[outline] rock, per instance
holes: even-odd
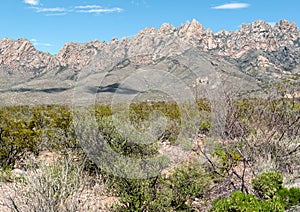
[[[294,188],[292,187],[300,188],[300,178],[297,178],[295,179],[291,182],[285,185],[287,188]]]
[[[223,30],[214,34],[210,29],[206,29],[193,18],[192,22],[187,22],[177,28],[165,22],[158,30],[152,27],[142,30],[135,36],[130,39],[123,39],[120,41],[116,38],[112,39],[108,44],[97,41],[92,41],[84,44],[72,43],[68,43],[64,45],[57,55],[51,56],[50,54],[37,51],[34,47],[28,40],[24,39],[13,40],[5,38],[0,41],[0,66],[5,67],[5,70],[11,74],[19,72],[26,73],[31,77],[36,76],[45,71],[48,71],[58,66],[65,67],[75,70],[80,70],[88,64],[97,53],[101,52],[116,57],[121,58],[125,56],[127,51],[128,56],[134,58],[135,62],[142,64],[152,63],[153,58],[157,58],[161,56],[173,56],[180,53],[193,46],[205,51],[210,51],[214,54],[222,56],[232,56],[238,59],[251,49],[264,51],[270,55],[276,52],[282,52],[282,48],[286,47],[291,50],[288,55],[283,54],[279,59],[278,53],[276,58],[270,60],[270,56],[266,56],[270,62],[278,66],[279,60],[288,57],[286,63],[292,63],[293,69],[299,62],[299,56],[300,33],[298,28],[295,23],[284,20],[277,22],[273,28],[267,23],[261,20],[248,24],[243,24],[239,30],[231,32]],[[281,69],[292,69],[285,65]],[[102,69],[101,65],[99,65],[98,69]]]
[[[5,67],[10,74],[23,74],[26,76],[32,77],[37,75],[42,72],[49,63],[52,57],[49,53],[45,53],[36,50],[31,42],[25,39],[12,40],[7,38],[0,40],[0,66]]]
[[[19,169],[13,169],[11,172],[11,175],[12,173],[13,177],[20,178],[25,176],[26,175],[26,171]]]
[[[284,20],[276,23],[274,27],[261,20],[248,24],[243,24],[239,30],[233,31],[222,30],[215,33],[211,29],[206,29],[194,19],[185,23],[177,28],[167,23],[163,24],[158,30],[152,27],[141,30],[138,34],[129,39],[125,38],[120,39],[114,38],[109,42],[91,41],[87,43],[77,43],[71,42],[64,45],[57,55],[52,55],[36,50],[30,41],[23,39],[12,40],[7,38],[0,40],[0,87],[5,95],[12,91],[16,92],[25,93],[32,90],[37,93],[44,92],[60,91],[64,92],[72,87],[81,74],[87,76],[92,73],[102,73],[114,71],[114,80],[110,83],[116,83],[124,77],[124,73],[134,73],[140,66],[147,67],[154,67],[191,78],[191,71],[200,75],[194,77],[194,85],[197,78],[210,72],[217,75],[213,79],[220,78],[220,73],[245,79],[251,78],[250,82],[269,82],[287,76],[299,75],[300,61],[300,31],[295,23]],[[171,66],[166,65],[171,61],[175,61],[178,57],[182,58],[180,62]],[[5,96],[4,99],[20,99],[16,96],[13,98]],[[43,97],[47,99],[48,95]]]
[[[163,34],[161,35],[165,35],[172,34],[176,29],[176,28],[170,24],[166,23],[164,23],[160,28],[158,31],[158,33]]]
[[[93,56],[97,54],[98,49],[102,47],[99,41],[93,41],[95,42],[90,42],[86,44],[70,43],[65,44],[63,47],[56,56],[55,56],[60,63],[60,65],[66,67],[70,67],[71,69],[78,70],[82,69],[89,61]],[[109,44],[113,45],[112,42]]]

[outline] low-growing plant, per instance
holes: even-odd
[[[18,194],[23,198],[11,197],[7,205],[13,211],[77,211],[80,201],[76,193],[80,193],[88,181],[83,171],[83,165],[85,164],[72,162],[70,158],[66,157],[62,160],[53,161],[51,164],[45,163],[42,161],[38,164],[33,166],[30,164],[27,165],[27,172],[24,176],[22,182],[19,182],[18,187],[19,185]]]
[[[289,188],[291,189],[285,188],[281,188],[276,194],[275,198],[282,202],[283,206],[284,204],[285,209],[291,208],[292,206],[299,205],[300,203],[300,188]]]
[[[221,173],[229,173],[231,169],[232,169],[238,165],[242,160],[242,156],[234,149],[228,149],[220,148],[216,148],[214,152],[213,151],[213,156],[215,156],[217,158],[220,165],[218,167],[218,171]]]
[[[236,191],[232,193],[230,197],[217,200],[213,201],[213,208],[210,210],[215,212],[222,211],[258,211],[276,211],[280,212],[290,208],[295,205],[299,205],[300,201],[300,188],[292,188],[288,189],[283,186],[283,177],[281,173],[277,172],[267,172],[261,174],[252,180],[253,187],[255,195],[251,194],[247,194],[241,191]]]
[[[38,154],[41,150],[46,149],[62,151],[67,147],[68,148],[79,147],[74,133],[71,110],[64,106],[46,105],[48,106],[37,106],[33,107],[25,106],[16,106],[0,108],[0,166],[13,166],[15,162],[25,157],[27,153],[31,153]]]
[[[261,174],[252,180],[252,182],[253,188],[257,194],[260,198],[269,199],[273,198],[278,191],[283,188],[283,177],[281,173],[277,172],[267,172]]]
[[[108,184],[109,191],[120,197],[120,203],[114,206],[114,210],[119,211],[188,211],[193,210],[192,202],[197,198],[205,198],[212,182],[211,178],[197,162],[190,162],[188,163],[182,164],[177,167],[166,176],[161,176],[145,179],[137,179],[115,178]]]
[[[258,198],[251,194],[246,194],[240,191],[234,191],[229,198],[226,198],[219,200],[213,202],[213,208],[210,210],[213,212],[236,211],[234,212],[251,212],[255,211],[268,212],[272,211],[273,212],[283,212],[284,208],[280,201],[272,200],[274,199],[260,201]]]
[[[162,191],[163,196],[169,196],[169,203],[173,210],[177,211],[192,210],[192,203],[196,198],[200,199],[205,198],[209,189],[212,184],[212,179],[210,175],[206,172],[198,162],[194,161],[190,162],[186,162],[177,166],[170,174],[170,176],[162,182],[165,187]]]
[[[41,130],[36,126],[35,121],[28,113],[28,107],[22,107],[0,108],[0,166],[4,167],[13,166],[17,160],[21,159],[27,152],[32,152],[36,154],[38,153],[38,148],[41,141]]]

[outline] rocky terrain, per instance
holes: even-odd
[[[142,30],[132,38],[112,39],[109,43],[94,41],[82,44],[76,43],[68,43],[64,45],[58,54],[54,55],[36,50],[30,41],[23,39],[13,40],[6,38],[0,40],[0,96],[2,104],[29,104],[70,103],[74,101],[93,101],[96,93],[101,101],[108,101],[115,92],[125,95],[136,94],[154,89],[157,83],[161,86],[158,90],[162,91],[170,89],[172,82],[178,85],[182,82],[190,88],[197,87],[203,83],[215,88],[219,83],[227,82],[231,85],[238,84],[245,89],[258,89],[261,83],[273,81],[282,77],[300,75],[300,32],[295,23],[283,20],[272,26],[262,20],[249,24],[243,24],[239,30],[233,31],[221,31],[214,33],[209,29],[205,29],[202,25],[195,20],[187,22],[177,28],[169,24],[164,24],[158,29],[150,27]],[[146,88],[146,80],[150,81],[150,85]],[[144,77],[144,81],[139,80]]]

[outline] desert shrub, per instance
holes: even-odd
[[[114,206],[114,210],[119,211],[187,211],[192,210],[192,202],[197,198],[205,198],[212,182],[211,178],[197,162],[191,162],[182,164],[175,168],[168,176],[160,176],[144,179],[134,179],[118,178],[112,177],[113,181],[110,181],[109,187],[109,191],[120,197],[120,203]]]
[[[181,210],[192,210],[192,202],[197,198],[202,199],[200,198],[205,198],[209,189],[212,184],[212,179],[210,175],[206,172],[198,162],[194,161],[192,162],[188,162],[181,164],[174,169],[170,174],[168,178],[163,180],[162,185],[163,183],[163,188],[161,192],[161,196],[169,196],[169,201],[164,201],[172,207],[172,209],[176,211]]]
[[[201,98],[197,99],[197,105],[199,110],[202,111],[211,112],[211,103],[205,98]]]
[[[101,134],[103,140],[107,142],[114,151],[127,155],[132,154],[148,155],[154,153],[152,149],[157,149],[156,143],[161,142],[168,141],[174,144],[178,139],[178,135],[182,132],[192,131],[195,133],[197,132],[196,125],[194,130],[190,129],[192,124],[187,121],[183,121],[180,112],[179,107],[176,103],[160,102],[142,102],[138,103],[131,103],[129,106],[129,111],[123,111],[124,105],[120,105],[121,111],[118,111],[118,107],[115,107],[113,112],[106,107],[97,106],[97,111],[93,114],[98,124],[99,134]],[[203,122],[203,128],[209,128],[209,122]]]
[[[298,163],[294,158],[298,151],[297,138],[298,135],[295,133],[299,127],[299,109],[297,109],[297,99],[292,99],[282,98],[282,96],[275,95],[267,90],[265,95],[258,98],[254,98],[250,95],[241,97],[226,93],[224,107],[226,107],[227,115],[225,113],[224,128],[220,129],[220,133],[221,139],[220,146],[213,155],[218,157],[216,161],[210,160],[213,169],[221,176],[228,176],[227,179],[231,179],[232,185],[234,189],[240,188],[247,193],[249,188],[246,178],[253,173],[246,171],[252,169],[257,171],[258,166],[265,165],[267,159],[276,165],[272,168],[276,170],[284,170],[282,169]],[[241,171],[237,172],[234,168],[239,165]],[[223,116],[215,118],[221,123]],[[286,110],[290,112],[285,113]]]
[[[300,189],[298,188],[291,188],[289,189],[285,188],[281,188],[276,194],[275,198],[282,202],[283,206],[284,204],[285,209],[291,208],[292,206],[299,205],[300,203]]]
[[[234,96],[227,95],[227,116],[225,130],[227,135],[231,138],[241,137],[244,138],[251,134],[259,135],[261,133],[266,134],[269,132],[276,131],[278,138],[283,137],[298,137],[300,126],[300,120],[298,115],[300,110],[300,103],[298,98],[290,98],[291,95],[299,85],[299,81],[287,78],[272,84],[268,84],[262,91],[263,95],[256,97],[244,95],[238,98]]]
[[[252,180],[253,188],[254,189],[256,194],[259,198],[268,199],[273,199],[281,203],[285,209],[287,209],[291,207],[300,203],[300,189],[298,188],[292,188],[288,189],[283,186],[283,177],[281,173],[277,172],[266,172],[261,174]]]
[[[297,174],[300,170],[300,164],[298,159],[300,151],[299,141],[300,121],[300,103],[299,99],[292,96],[294,92],[298,89],[299,83],[299,79],[291,79],[287,80],[283,80],[270,85],[262,90],[260,95],[255,97],[252,94],[240,96],[230,94],[226,95],[224,106],[227,112],[225,115],[224,125],[222,129],[220,127],[220,135],[224,143],[223,147],[227,152],[229,142],[239,152],[248,167],[250,166],[258,172],[273,170],[277,170],[286,173],[292,173]],[[216,117],[217,120],[222,124],[222,117]]]
[[[139,103],[131,103],[129,107],[130,112],[129,117],[131,124],[141,131],[144,131],[151,126],[148,125],[151,124],[151,119],[157,119],[152,121],[158,122],[157,118],[159,118],[154,116],[160,115],[166,119],[166,125],[164,131],[158,133],[159,139],[163,141],[168,140],[172,142],[176,140],[179,133],[180,133],[181,121],[181,117],[180,110],[179,106],[175,103],[171,102],[141,102]],[[147,119],[150,123],[145,122]]]
[[[283,186],[283,177],[281,173],[277,172],[266,172],[261,174],[252,180],[253,187],[257,194],[260,198],[268,199],[273,198],[273,197]]]
[[[28,113],[29,107],[25,106],[18,107],[2,108],[0,110],[0,165],[4,167],[13,166],[15,162],[24,156],[28,152],[38,153],[38,147],[41,142],[41,131],[36,124],[35,119],[31,117]]]
[[[156,141],[150,138],[148,142],[147,139],[144,135],[140,134],[134,130],[133,131],[130,127],[126,128],[126,123],[119,123],[119,121],[113,121],[111,117],[105,117],[98,120],[98,124],[97,128],[98,128],[102,138],[104,142],[108,144],[114,151],[119,153],[125,156],[136,157],[138,158],[145,157],[157,154],[158,148]],[[120,128],[124,131],[120,132]]]
[[[212,126],[211,127],[211,122],[207,119],[202,119],[200,122],[199,131],[202,133],[207,134],[210,130]]]
[[[12,176],[12,172],[11,174],[12,168],[10,167],[3,167],[5,168],[0,168],[0,182],[5,182],[3,183],[10,181]]]
[[[154,198],[156,194],[156,186],[158,178],[139,179],[117,178],[119,177],[110,176],[110,182],[108,185],[110,192],[119,197],[119,203],[113,206],[111,210],[118,211],[147,211],[147,210],[155,199]]]
[[[99,123],[105,118],[113,117],[122,113],[124,121],[122,125],[131,126],[141,133],[149,133],[157,137],[158,140],[162,142],[167,141],[175,145],[180,133],[193,125],[193,129],[188,131],[200,131],[203,133],[207,133],[211,127],[209,111],[210,111],[210,106],[208,101],[204,99],[200,99],[193,106],[188,103],[179,105],[175,102],[165,102],[161,101],[157,102],[142,102],[130,103],[130,105],[122,104],[114,105],[113,109],[107,105],[101,105],[97,104],[93,107],[86,109],[90,111],[94,110],[94,114],[93,114]],[[200,121],[197,123],[187,123],[188,117],[186,116],[191,116],[195,121],[198,116]],[[129,110],[124,111],[124,107]]]
[[[28,106],[20,106],[4,107],[0,109],[0,166],[12,166],[18,160],[24,157],[29,152],[36,154],[38,154],[41,149],[50,149],[51,151],[55,149],[61,151],[66,148],[73,148],[78,146],[73,127],[72,116],[71,110],[67,106],[51,105],[46,105],[44,106],[36,106],[32,107]]]
[[[56,160],[49,164],[42,161],[35,165],[28,162],[27,167],[27,171],[22,180],[18,185],[18,195],[23,198],[11,197],[7,205],[13,211],[78,211],[79,204],[85,204],[84,202],[80,202],[80,193],[89,182],[87,177],[83,171],[84,163],[73,162],[69,157],[65,157],[61,160]]]
[[[112,115],[111,107],[108,105],[95,104],[93,108],[93,110],[95,111],[95,115],[98,119],[99,118],[110,116]]]
[[[236,211],[237,212],[251,212],[256,211],[267,212],[271,211],[278,212],[283,212],[284,208],[280,201],[276,201],[272,199],[260,201],[258,198],[251,194],[246,194],[240,191],[234,191],[229,198],[226,198],[219,200],[213,202],[213,209],[210,210],[213,212]]]
[[[90,160],[97,164],[98,168],[104,172],[109,173],[113,173],[117,176],[126,176],[131,178],[140,177],[149,177],[160,170],[168,164],[168,159],[164,156],[158,154],[158,148],[157,139],[146,136],[148,135],[141,134],[133,129],[120,119],[115,120],[111,117],[104,117],[92,120],[91,116],[87,115],[85,116],[81,116],[81,119],[77,119],[76,135],[82,147],[88,155]]]
[[[180,110],[179,106],[175,103],[171,102],[142,102],[138,103],[131,103],[130,106],[131,115],[131,120],[134,122],[148,118],[149,114],[155,110],[162,112],[163,114],[171,119],[179,119],[180,117]]]
[[[236,191],[232,193],[230,197],[217,200],[213,201],[213,208],[211,211],[265,211],[283,211],[292,207],[300,203],[300,188],[292,188],[288,189],[283,186],[283,177],[281,173],[277,172],[267,172],[261,174],[252,180],[253,187],[255,195],[251,194],[247,194],[240,191]]]
[[[32,116],[36,121],[36,125],[38,125],[42,132],[43,140],[43,148],[52,150],[56,150],[60,151],[66,148],[71,148],[78,147],[78,142],[77,142],[73,126],[73,115],[71,110],[67,106],[61,105],[46,105],[44,106],[37,106],[32,109]]]
[[[243,159],[241,155],[233,148],[230,148],[230,145],[228,148],[216,147],[216,148],[213,152],[212,156],[216,159],[215,167],[215,171],[224,176],[230,175],[230,174],[236,166],[238,166]]]

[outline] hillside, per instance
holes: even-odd
[[[263,21],[257,21],[250,24],[243,24],[239,30],[233,31],[220,31],[214,34],[210,29],[206,29],[194,19],[176,28],[169,24],[164,24],[158,29],[150,27],[142,30],[136,35],[129,39],[125,38],[121,40],[113,39],[108,43],[104,42],[94,41],[82,44],[76,43],[68,43],[64,45],[58,54],[54,55],[36,50],[31,42],[25,39],[12,40],[7,38],[0,40],[0,96],[2,104],[25,104],[72,103],[75,89],[75,101],[88,101],[97,94],[99,101],[109,102],[113,93],[117,91],[123,95],[136,94],[147,90],[144,86],[145,82],[131,82],[124,79],[130,79],[144,72],[151,82],[157,82],[162,81],[160,89],[167,89],[179,81],[191,88],[196,87],[202,83],[214,88],[222,82],[229,85],[233,84],[247,90],[258,90],[262,83],[274,81],[282,77],[300,75],[300,32],[295,23],[283,20],[272,26]],[[162,77],[162,73],[171,74]]]

